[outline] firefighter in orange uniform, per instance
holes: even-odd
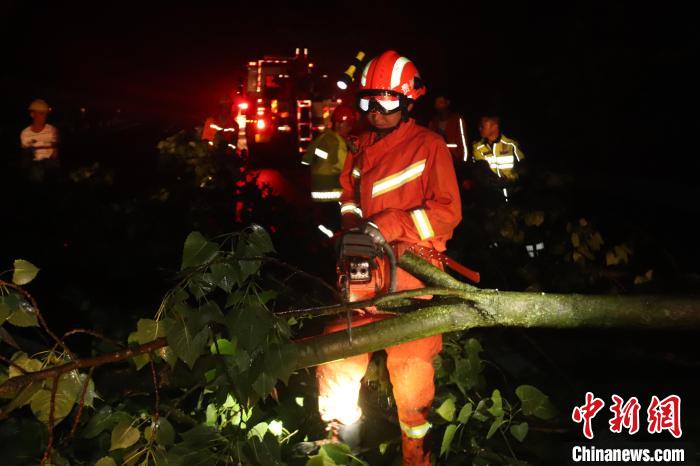
[[[358,107],[367,117],[372,130],[360,136],[357,154],[349,153],[340,179],[342,187],[341,206],[343,230],[357,229],[370,236],[378,246],[388,242],[397,257],[408,250],[421,254],[432,249],[443,251],[455,228],[461,220],[461,202],[451,155],[443,139],[437,134],[416,124],[409,116],[414,100],[425,94],[425,89],[414,63],[393,51],[387,51],[369,62],[362,73],[360,90],[357,96]],[[428,417],[435,390],[432,360],[442,349],[442,336],[438,335],[386,348],[388,369],[397,406],[402,436],[403,465],[429,465],[431,457],[423,442],[430,428]],[[344,427],[358,422],[362,414],[357,402],[362,378],[370,360],[370,353],[318,366],[319,411],[326,422],[338,421]],[[387,263],[384,259],[382,264],[374,273],[372,286],[350,286],[350,301],[356,301],[371,297],[377,288],[387,290]],[[419,280],[399,268],[397,272],[397,291],[424,287]],[[353,326],[363,325],[385,317],[366,310],[364,315],[353,321]],[[326,327],[326,332],[345,331],[347,323],[335,322]]]
[[[230,98],[226,97],[220,100],[219,105],[219,110],[217,115],[208,117],[203,125],[201,139],[208,142],[210,146],[215,147],[224,144],[231,150],[236,151],[236,146],[239,128],[232,113],[232,102]]]
[[[438,95],[434,101],[434,106],[435,114],[429,123],[429,129],[438,133],[443,137],[454,158],[455,162],[468,162],[468,146],[466,138],[466,126],[463,118],[461,115],[450,110],[450,100],[443,95]]]

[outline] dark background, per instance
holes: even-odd
[[[668,281],[654,292],[698,292],[700,249],[697,244],[698,186],[697,36],[696,19],[690,7],[670,2],[531,2],[340,2],[332,5],[319,2],[231,2],[183,7],[173,3],[131,2],[74,2],[62,6],[14,1],[2,7],[3,66],[0,90],[5,106],[0,118],[0,159],[17,152],[19,131],[28,124],[26,107],[33,98],[45,98],[54,109],[51,120],[70,139],[70,124],[83,106],[90,113],[109,115],[121,109],[122,133],[91,141],[99,156],[122,162],[120,186],[147,187],[157,141],[184,127],[200,124],[222,95],[232,91],[247,61],[265,55],[289,55],[298,47],[309,47],[313,62],[330,75],[341,73],[359,49],[372,56],[392,48],[411,58],[419,68],[431,94],[417,105],[417,118],[426,120],[432,96],[439,92],[451,96],[455,108],[466,116],[473,137],[478,115],[496,112],[503,118],[505,134],[520,140],[535,169],[565,174],[573,182],[566,195],[575,214],[599,220],[611,241],[646,231],[665,252]],[[547,367],[554,362],[536,353],[530,344],[509,332],[495,334],[490,356],[510,372],[526,378],[570,385],[580,404],[587,389],[602,397],[607,391],[646,398],[676,391],[689,399],[686,413],[697,412],[697,362],[691,356],[697,340],[692,332],[566,330],[529,332],[543,355],[551,355],[558,366],[557,378],[527,366],[518,355]],[[177,251],[162,251],[173,263],[148,262],[124,249],[126,243],[114,245],[123,263],[106,262],[99,274],[85,265],[76,265],[75,285],[116,313],[128,307],[132,314],[150,315],[173,275],[162,272],[158,286],[132,277],[137,269],[145,276],[157,267],[176,268]],[[40,244],[3,244],[0,250],[33,260]],[[4,221],[13,222],[11,211],[23,202],[21,193],[6,193]],[[178,247],[191,226],[181,222],[171,233]],[[63,271],[37,259],[45,277],[56,278]],[[70,166],[81,151],[62,150],[63,162]],[[157,229],[140,246],[160,245]],[[90,255],[67,251],[65,263]],[[111,282],[100,279],[111,266]],[[14,238],[23,226],[12,224]]]

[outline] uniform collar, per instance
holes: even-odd
[[[367,143],[363,148],[363,156],[365,166],[372,166],[379,162],[397,146],[405,142],[410,135],[417,126],[414,119],[409,119],[408,121],[400,123],[398,128],[377,141],[374,132],[370,133]]]

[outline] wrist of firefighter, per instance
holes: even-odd
[[[352,213],[348,213],[341,216],[341,230],[345,231],[361,227],[363,224],[363,219]]]

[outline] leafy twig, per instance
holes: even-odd
[[[73,439],[76,431],[84,409],[85,397],[87,393],[88,389],[95,367],[90,367],[87,377],[83,385],[80,397],[79,402],[78,410],[74,419],[69,435],[64,443],[66,443]]]
[[[48,440],[46,449],[40,463],[40,466],[44,466],[47,460],[49,460],[53,446],[54,436],[55,408],[55,400],[58,386],[61,374],[59,374],[54,377],[50,400],[49,412],[48,417]]]
[[[36,301],[33,296],[21,287],[12,283],[0,280],[0,285],[10,288],[21,294],[24,298],[28,300],[32,307],[42,328],[54,341],[60,347],[73,359],[75,359],[74,355],[66,345],[50,330],[40,310]]]

